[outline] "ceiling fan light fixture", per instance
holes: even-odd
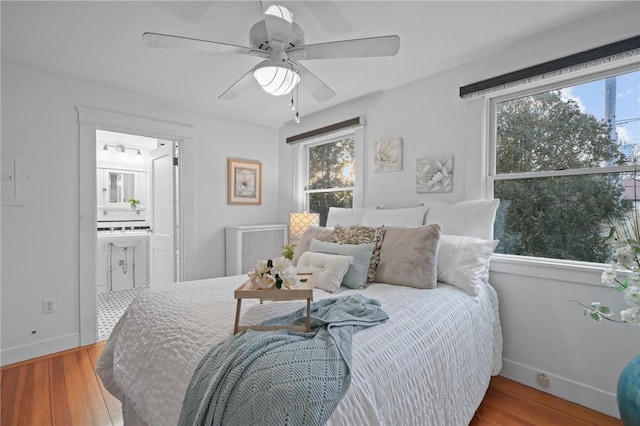
[[[290,23],[294,22],[293,21],[293,16],[292,12],[285,7],[277,4],[271,4],[264,13],[268,15],[275,16],[284,20]]]
[[[265,92],[275,96],[279,96],[289,94],[300,81],[300,74],[291,68],[280,64],[268,61],[270,62],[263,62],[254,68],[254,77]]]

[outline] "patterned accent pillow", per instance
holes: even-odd
[[[367,275],[367,282],[375,282],[376,278],[376,272],[380,259],[380,251],[385,232],[385,226],[375,227],[362,226],[356,225],[344,227],[337,225],[334,229],[334,241],[340,244],[361,244],[374,243],[374,246]]]

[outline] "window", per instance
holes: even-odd
[[[593,78],[569,81],[561,85],[494,99],[490,102],[493,139],[491,172],[488,181],[495,197],[502,200],[496,220],[495,237],[501,241],[495,252],[509,254],[604,263],[610,258],[603,241],[613,224],[629,224],[636,216],[640,192],[637,167],[640,156],[640,73],[637,66]]]
[[[304,183],[303,188],[305,211],[320,213],[320,225],[325,226],[329,207],[337,207],[350,208],[354,206],[354,196],[356,176],[356,161],[355,134],[350,134],[310,144],[304,145]]]

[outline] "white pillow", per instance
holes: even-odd
[[[347,256],[307,251],[303,253],[298,262],[297,269],[297,273],[312,273],[314,276],[314,287],[319,288],[332,293],[338,290],[345,275],[353,259],[351,256]]]
[[[499,199],[492,199],[488,200],[481,200],[465,201],[454,204],[449,204],[441,202],[426,202],[422,204],[429,209],[426,216],[425,224],[439,223],[443,234],[467,236],[488,240],[493,240],[493,229],[497,208],[499,204]]]
[[[330,207],[329,210],[326,224],[325,226],[329,228],[335,227],[337,225],[348,226],[355,225],[359,225],[365,212],[366,208],[346,208]]]
[[[477,295],[482,282],[488,282],[489,266],[489,260],[499,242],[498,240],[484,240],[472,237],[441,234],[438,252],[437,273],[438,281],[455,286],[472,295]]]
[[[366,226],[383,226],[412,227],[423,226],[425,217],[428,207],[422,206],[403,208],[391,209],[367,209],[364,213],[361,225]]]

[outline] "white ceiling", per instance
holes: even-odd
[[[261,59],[248,56],[146,48],[140,35],[146,31],[186,36],[248,46],[248,29],[262,17],[260,1],[247,1],[180,2],[142,1],[1,2],[1,45],[2,62],[209,113],[275,127],[292,120],[292,113],[288,107],[290,96],[274,97],[265,93],[254,83],[236,99],[219,101],[218,96]],[[304,61],[304,65],[333,89],[338,95],[320,104],[300,89],[300,112],[302,116],[381,90],[386,90],[500,50],[517,40],[599,13],[616,5],[610,1],[407,1],[282,1],[294,14],[294,19],[304,30],[307,44],[397,33],[401,39],[400,53],[395,57]]]

